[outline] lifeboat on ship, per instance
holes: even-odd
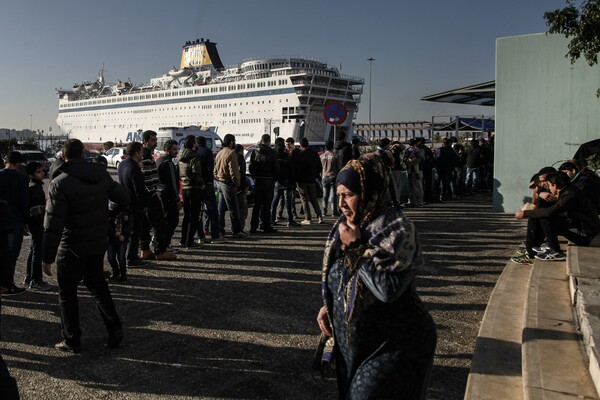
[[[76,84],[73,86],[73,90],[75,93],[79,93],[85,90],[85,85],[83,84]]]
[[[97,90],[99,87],[99,85],[97,81],[93,82],[86,82],[84,86],[86,91],[90,91]]]
[[[183,67],[185,68],[172,68],[167,74],[173,78],[178,78],[187,77],[193,74],[193,69],[188,67]]]
[[[117,84],[117,91],[122,92],[130,90],[132,88],[132,84],[129,82],[124,82],[119,80]]]

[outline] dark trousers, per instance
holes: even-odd
[[[150,249],[151,238],[150,233],[153,228],[154,234],[154,238],[156,243],[154,251],[156,254],[160,254],[166,251],[167,244],[165,239],[166,237],[166,224],[162,205],[156,193],[151,199],[144,221],[140,237],[140,247],[142,250],[146,250]]]
[[[142,209],[132,208],[133,228],[128,247],[127,254],[127,260],[131,262],[139,258],[138,252],[139,248],[141,231],[143,226],[144,220],[146,219],[145,214]]]
[[[453,179],[452,170],[445,170],[442,169],[438,170],[439,182],[439,188],[440,192],[439,193],[440,200],[452,199],[453,194],[452,191],[452,185],[451,183]]]
[[[126,251],[128,239],[121,241],[114,237],[109,239],[107,255],[107,259],[111,267],[113,273],[123,275],[121,276],[126,276],[127,271],[126,266]]]
[[[171,196],[165,196],[165,193],[157,192],[158,195],[161,202],[164,213],[165,225],[166,226],[165,233],[165,237],[166,247],[170,246],[173,235],[179,222],[179,211],[177,208],[177,204],[176,200]]]
[[[182,237],[181,241],[182,245],[186,247],[191,246],[194,241],[194,237],[198,230],[199,226],[199,219],[202,206],[201,189],[182,189],[184,215],[182,223]]]
[[[558,235],[562,236],[573,243],[578,246],[588,246],[594,236],[589,236],[582,231],[582,222],[568,218],[565,216],[559,215],[547,218],[531,218],[528,220],[527,231],[526,246],[530,257],[534,257],[535,253],[532,248],[540,245],[546,240],[548,247],[556,251],[560,251],[560,245],[558,241]]]
[[[26,277],[24,282],[29,283],[32,281],[42,281],[42,252],[43,230],[43,225],[35,223],[29,223],[30,239],[30,248],[27,260]]]
[[[122,328],[122,324],[117,314],[103,271],[103,262],[104,254],[77,256],[69,250],[59,251],[56,262],[57,266],[57,277],[59,288],[59,302],[61,314],[63,339],[70,345],[80,345],[81,330],[79,323],[79,312],[77,290],[79,284],[83,277],[84,283],[93,296],[98,310],[110,335]]]
[[[8,269],[9,282],[7,283],[14,286],[14,277],[16,266],[17,261],[21,248],[23,240],[24,229],[22,228],[7,228],[6,231],[7,240],[6,241],[6,257]]]
[[[270,212],[273,199],[275,182],[273,178],[259,178],[261,177],[255,179],[254,198],[254,206],[252,212],[251,223],[250,225],[251,231],[256,231],[259,225],[259,213],[263,229],[267,230],[271,229],[271,212]]]

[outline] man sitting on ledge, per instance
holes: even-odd
[[[561,235],[576,245],[581,246],[587,246],[600,231],[600,219],[591,202],[581,190],[571,183],[570,178],[562,171],[548,176],[549,188],[552,194],[558,197],[558,201],[552,206],[545,208],[538,208],[531,210],[519,210],[515,214],[516,219],[531,218],[534,225],[538,225],[538,229],[528,229],[526,240],[527,257],[523,257],[524,264],[531,264],[533,257],[542,260],[565,260],[565,254],[561,251],[557,236]],[[547,246],[542,246],[545,237]]]

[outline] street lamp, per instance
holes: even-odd
[[[368,58],[367,61],[369,61],[369,130],[371,134],[372,137],[373,135],[371,123],[371,119],[372,101],[371,102],[372,96],[372,63],[375,59],[372,57]]]
[[[32,114],[30,114],[30,131],[34,131],[32,129]]]

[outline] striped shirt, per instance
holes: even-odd
[[[153,157],[153,151],[145,147],[143,149],[142,167],[142,171],[144,176],[144,180],[146,188],[152,197],[156,192],[156,187],[159,182],[158,172],[156,164]]]

